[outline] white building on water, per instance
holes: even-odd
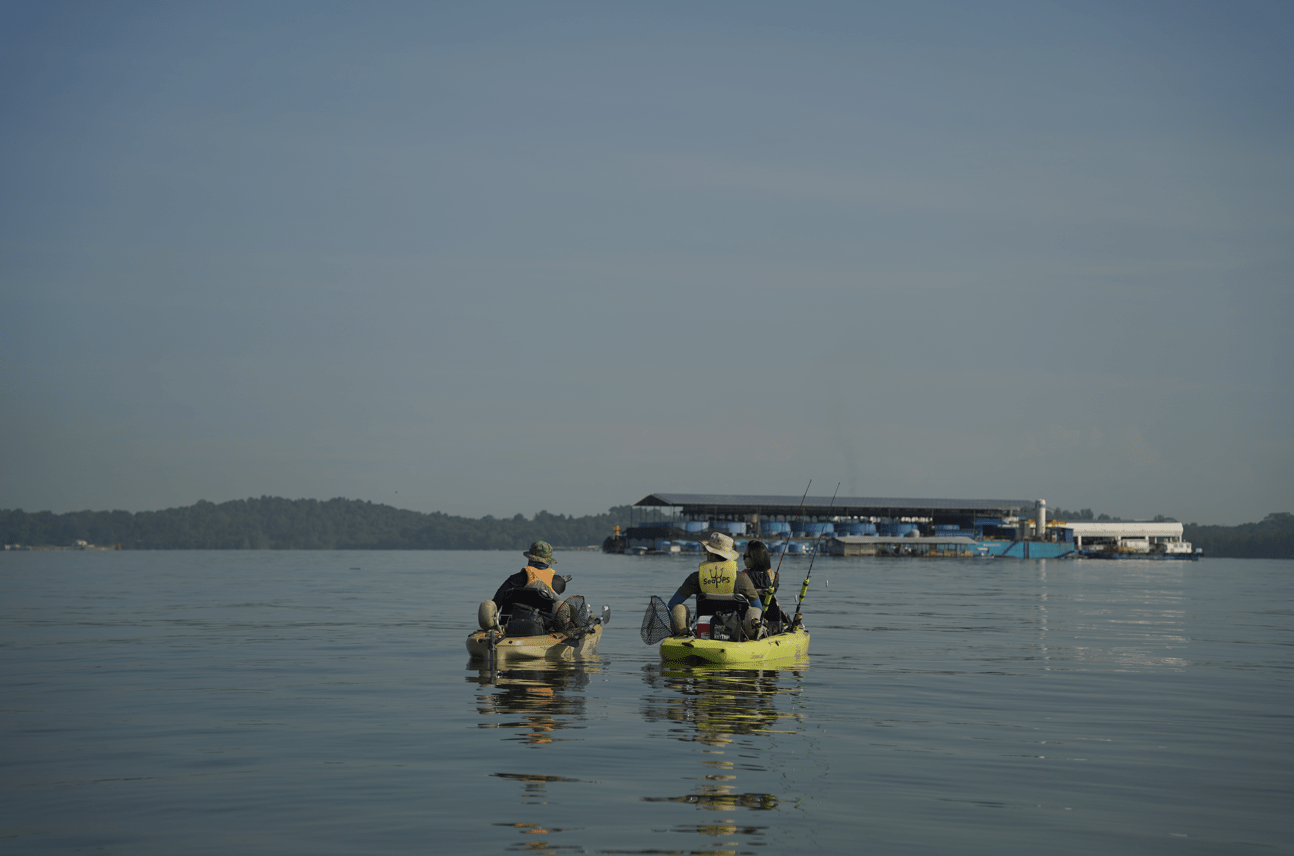
[[[1192,544],[1183,540],[1183,525],[1178,522],[1064,522],[1056,525],[1063,541],[1072,542],[1075,551],[1106,552],[1120,554],[1193,554]]]

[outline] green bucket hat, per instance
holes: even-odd
[[[536,541],[531,544],[528,551],[522,553],[527,559],[539,561],[549,565],[555,564],[553,558],[553,548],[547,541]]]

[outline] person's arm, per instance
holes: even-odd
[[[692,572],[671,598],[667,605],[671,610],[676,605],[684,602],[691,596],[700,592],[699,580],[699,576],[698,572]]]
[[[746,596],[750,604],[759,607],[761,600],[761,594],[747,574],[739,574],[736,589],[737,593]]]
[[[501,604],[508,594],[517,588],[524,585],[527,578],[524,571],[519,571],[506,579],[496,592],[493,599],[496,605]]]

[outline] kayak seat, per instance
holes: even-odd
[[[478,608],[478,623],[482,630],[489,630],[498,629],[499,625],[499,618],[496,604],[491,600],[487,600],[482,602]]]
[[[526,604],[512,604],[512,609],[506,625],[505,634],[511,637],[536,636],[550,632],[551,619],[545,613]]]

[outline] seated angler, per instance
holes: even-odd
[[[492,600],[482,602],[478,611],[478,622],[483,630],[505,629],[509,636],[539,635],[550,632],[554,608],[559,604],[559,595],[565,591],[569,576],[556,576],[553,569],[552,546],[544,541],[536,541],[523,554],[527,559],[527,566],[506,579],[496,592]]]
[[[736,561],[739,554],[733,547],[733,538],[715,531],[703,545],[706,555],[697,571],[690,574],[669,601],[673,630],[676,634],[685,632],[690,626],[690,618],[685,601],[693,595],[697,596],[697,616],[711,615],[717,623],[727,616],[735,617],[734,626],[747,638],[757,638],[762,614],[759,593],[747,575],[739,572]],[[745,597],[745,603],[739,600],[738,595]]]
[[[775,596],[780,584],[777,571],[772,568],[771,557],[766,545],[762,541],[752,540],[748,544],[743,557],[745,567],[744,571],[760,595],[760,601],[764,612],[763,619],[767,625],[790,620],[781,610]]]

